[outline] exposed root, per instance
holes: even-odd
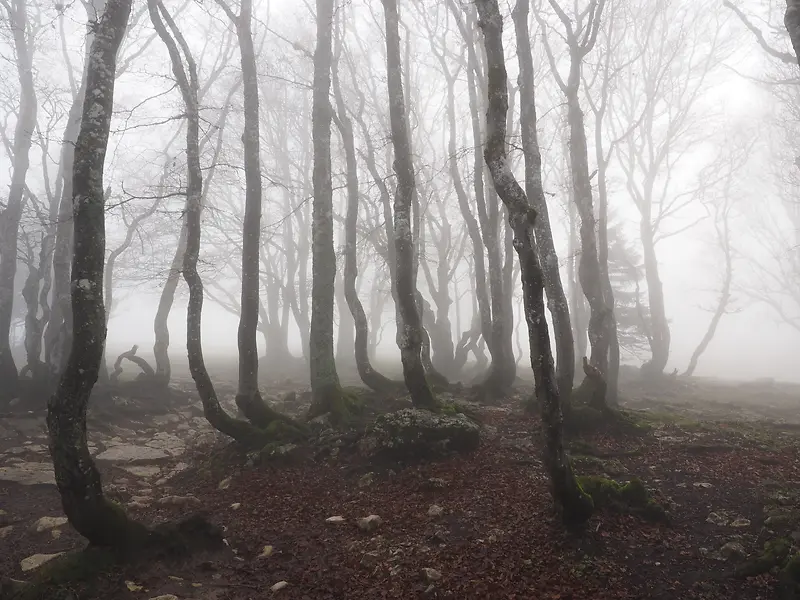
[[[154,370],[146,360],[136,355],[138,349],[138,345],[134,345],[130,350],[119,355],[114,364],[114,369],[109,377],[109,381],[113,383],[117,382],[120,375],[123,371],[121,364],[124,358],[135,364],[140,368],[142,372],[139,377],[150,379],[156,379],[156,375]]]

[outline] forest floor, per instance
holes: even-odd
[[[484,428],[481,447],[472,454],[412,465],[370,464],[348,453],[297,465],[248,467],[247,458],[210,431],[202,416],[190,381],[182,380],[165,409],[149,413],[96,409],[90,414],[90,442],[109,496],[124,504],[132,516],[151,525],[200,510],[225,530],[226,551],[182,561],[106,569],[101,575],[51,591],[42,598],[67,600],[179,600],[440,598],[543,599],[777,599],[774,574],[738,579],[731,572],[749,555],[757,554],[767,540],[780,534],[800,542],[800,520],[780,531],[764,522],[775,508],[800,511],[800,387],[764,382],[745,384],[677,377],[654,388],[632,380],[624,386],[625,405],[648,430],[586,432],[569,442],[577,472],[625,479],[636,476],[670,509],[671,525],[648,524],[631,515],[598,512],[582,532],[566,532],[553,513],[541,457],[540,419],[524,415],[519,406],[528,389],[523,387],[506,404],[479,409]],[[64,521],[47,454],[42,413],[0,414],[0,577],[27,580],[36,570],[23,571],[36,555],[50,555],[84,547],[84,540]],[[359,518],[379,514],[383,524],[368,534],[355,525]],[[230,401],[234,387],[220,385],[219,394]],[[325,522],[332,515],[345,518],[341,523]],[[278,581],[289,584],[273,592]]]

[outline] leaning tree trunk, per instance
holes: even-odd
[[[332,111],[329,99],[331,83],[332,49],[332,24],[335,0],[317,0],[317,31],[314,67],[312,126],[314,165],[313,170],[312,265],[312,305],[310,331],[310,376],[312,391],[312,403],[309,413],[311,418],[328,412],[336,421],[345,418],[350,407],[347,396],[342,389],[336,368],[334,350],[334,308],[336,263],[333,235],[333,198],[331,172],[331,129]]]
[[[405,382],[415,407],[436,408],[438,404],[427,382],[421,358],[422,336],[422,324],[416,301],[416,284],[414,278],[414,250],[411,209],[415,186],[415,178],[411,154],[402,79],[402,68],[400,54],[399,17],[396,0],[382,0],[384,8],[386,32],[387,80],[391,134],[394,153],[394,169],[398,180],[394,200],[394,241],[396,260],[395,274],[397,303],[401,321],[397,334],[397,341],[401,354]]]
[[[18,373],[11,349],[10,337],[15,293],[14,287],[17,264],[17,249],[23,199],[25,192],[30,150],[37,117],[37,105],[33,77],[33,43],[28,22],[26,0],[14,0],[7,6],[9,23],[13,34],[17,68],[20,85],[20,105],[15,129],[13,147],[13,164],[9,192],[5,208],[0,213],[0,379],[3,383],[0,398],[14,398],[18,391]]]
[[[155,382],[163,386],[168,386],[171,376],[171,365],[169,357],[169,344],[170,340],[168,318],[171,311],[181,274],[180,270],[186,248],[186,229],[184,223],[181,228],[176,248],[166,280],[161,293],[153,325],[155,339],[153,350],[155,361]]]
[[[397,384],[375,370],[371,364],[368,345],[369,335],[369,327],[367,317],[357,293],[356,281],[358,274],[357,239],[357,230],[359,206],[359,195],[356,150],[352,121],[348,115],[338,76],[338,60],[332,66],[332,84],[337,110],[337,125],[341,135],[344,148],[347,174],[346,182],[347,190],[347,208],[345,221],[344,274],[344,294],[355,324],[355,336],[354,345],[356,366],[360,377],[365,385],[378,392],[386,392],[397,389]]]
[[[476,0],[480,18],[479,25],[483,31],[487,57],[488,83],[487,131],[484,156],[498,194],[508,209],[510,223],[514,232],[514,245],[520,261],[525,313],[528,326],[532,368],[534,372],[537,396],[540,400],[546,438],[545,462],[550,478],[553,498],[566,524],[583,523],[592,515],[593,502],[582,490],[575,477],[563,446],[562,411],[552,356],[544,303],[544,278],[534,237],[534,223],[537,217],[536,210],[529,205],[525,193],[516,180],[509,166],[506,150],[506,119],[508,108],[507,77],[502,39],[502,21],[496,0]],[[527,13],[527,0],[519,0],[517,11]]]
[[[512,15],[515,26],[519,71],[521,136],[525,165],[525,189],[527,197],[537,214],[534,230],[540,255],[549,310],[552,318],[555,337],[559,396],[563,406],[569,406],[575,375],[575,364],[574,345],[568,300],[563,287],[559,270],[559,263],[549,218],[549,213],[544,193],[541,168],[542,162],[536,127],[537,119],[535,104],[534,68],[530,43],[530,36],[528,24],[529,0],[519,0]]]
[[[189,297],[187,313],[187,348],[189,367],[202,402],[205,416],[214,428],[250,448],[260,448],[271,439],[269,435],[245,421],[234,419],[224,411],[219,402],[203,359],[201,332],[204,293],[202,281],[197,271],[201,236],[201,221],[203,182],[200,160],[199,137],[200,114],[199,107],[197,69],[189,48],[180,31],[160,0],[148,0],[148,7],[153,26],[167,48],[172,64],[172,69],[183,98],[187,120],[186,144],[187,176],[185,221],[186,249],[183,258],[183,275],[189,289]],[[269,413],[272,418],[281,418],[262,403],[259,409]]]
[[[103,294],[103,267],[105,256],[105,218],[103,169],[112,115],[117,52],[125,33],[131,9],[131,0],[109,0],[93,31],[81,128],[77,141],[73,174],[74,238],[75,242],[71,280],[73,321],[76,325],[68,361],[57,390],[49,402],[47,422],[50,436],[50,451],[64,511],[73,527],[94,545],[124,547],[141,541],[148,533],[145,527],[128,519],[123,511],[104,497],[100,475],[89,452],[86,440],[86,412],[90,394],[98,376],[106,334]]]

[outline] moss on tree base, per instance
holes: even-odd
[[[669,523],[669,517],[665,508],[660,504],[650,497],[643,483],[637,478],[632,479],[627,483],[622,484],[614,480],[598,476],[578,476],[577,480],[583,491],[591,497],[596,508],[604,508],[639,516],[645,520],[653,522]]]
[[[312,399],[307,418],[310,420],[327,414],[332,424],[339,426],[346,425],[363,412],[364,402],[359,393],[342,387],[336,384],[315,391]]]

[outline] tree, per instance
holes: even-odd
[[[148,533],[145,527],[128,519],[124,512],[104,497],[100,475],[90,454],[86,440],[86,411],[90,395],[97,378],[103,353],[106,331],[103,298],[103,269],[105,258],[105,218],[103,169],[112,115],[117,52],[124,36],[131,9],[131,0],[108,0],[105,9],[93,28],[87,69],[86,90],[80,129],[76,144],[73,176],[74,242],[71,283],[74,332],[68,361],[56,391],[49,403],[47,421],[50,439],[50,452],[64,511],[73,527],[94,545],[119,547],[142,542]]]
[[[18,389],[18,371],[11,351],[10,338],[11,324],[15,294],[14,287],[17,264],[19,228],[26,185],[26,178],[30,162],[29,155],[37,122],[37,102],[33,77],[33,59],[35,32],[28,20],[28,8],[26,0],[4,0],[0,3],[5,10],[9,25],[13,34],[17,70],[20,86],[19,108],[14,135],[11,182],[7,201],[0,214],[0,380],[4,381],[0,397],[11,398],[16,396]]]
[[[412,201],[415,191],[415,173],[411,155],[402,78],[402,65],[400,51],[399,18],[396,0],[382,0],[384,9],[386,33],[387,82],[392,144],[394,151],[394,168],[397,179],[393,208],[394,244],[396,259],[395,275],[396,301],[401,322],[398,323],[397,343],[400,350],[405,382],[415,406],[423,408],[437,408],[437,402],[427,382],[421,358],[422,336],[422,324],[416,300],[417,294],[414,263],[415,259],[411,212]]]
[[[613,308],[609,306],[604,288],[598,249],[595,214],[588,160],[588,154],[584,115],[580,103],[580,79],[583,60],[595,45],[606,0],[592,1],[588,7],[577,14],[575,25],[556,0],[548,0],[562,24],[568,48],[570,65],[566,81],[560,75],[547,35],[543,36],[544,45],[553,74],[567,101],[567,119],[569,130],[569,150],[574,200],[580,219],[581,256],[578,272],[580,283],[590,307],[590,315],[588,328],[591,351],[591,360],[584,359],[584,369],[586,376],[583,385],[592,405],[601,408],[607,408],[606,396],[609,350],[613,325]],[[543,30],[547,31],[548,25],[537,11],[536,16]]]
[[[343,44],[345,16],[339,18],[340,32],[337,41],[339,48],[332,66],[331,76],[336,106],[336,111],[333,115],[340,133],[345,154],[346,170],[347,205],[345,222],[344,273],[344,295],[355,324],[354,354],[358,373],[365,385],[378,392],[386,392],[397,388],[396,384],[372,368],[368,349],[369,327],[366,314],[359,298],[356,283],[358,275],[357,240],[358,230],[359,200],[360,193],[358,177],[356,147],[352,121],[348,113],[339,79],[339,60]],[[363,110],[363,103],[359,110]]]
[[[484,156],[498,195],[507,208],[521,270],[525,315],[528,326],[532,368],[535,376],[537,397],[541,403],[546,435],[545,463],[550,477],[552,494],[566,524],[583,523],[592,515],[593,500],[583,492],[575,477],[563,446],[562,412],[558,385],[554,367],[544,303],[544,278],[534,237],[534,222],[538,216],[512,172],[508,161],[506,147],[506,122],[508,107],[508,91],[502,35],[502,19],[500,15],[497,0],[477,0],[476,4],[479,12],[479,26],[483,30],[487,61],[488,97],[486,137]],[[518,0],[517,11],[523,15],[527,13],[527,0]],[[534,162],[532,169],[542,168]]]
[[[534,227],[536,243],[540,256],[548,305],[552,318],[556,344],[558,389],[560,401],[564,407],[569,405],[574,380],[575,368],[574,343],[568,303],[561,280],[558,258],[550,224],[549,213],[544,193],[541,168],[542,160],[536,128],[537,121],[533,62],[528,25],[529,9],[529,0],[518,0],[512,15],[515,27],[519,68],[520,115],[522,144],[525,161],[525,189],[526,195],[537,215]]]

